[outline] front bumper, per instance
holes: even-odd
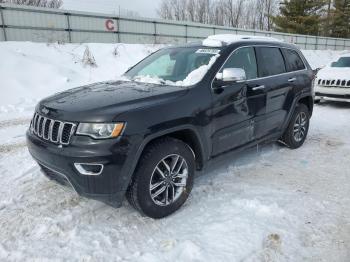
[[[130,169],[133,153],[137,148],[136,144],[140,140],[136,137],[129,137],[123,136],[116,139],[96,140],[83,136],[73,136],[71,142],[68,146],[57,145],[39,138],[29,130],[26,133],[28,150],[41,167],[47,176],[60,182],[67,181],[74,189],[81,196],[98,200],[115,207],[119,207],[124,199],[125,192],[130,181]],[[76,163],[99,164],[103,165],[103,171],[98,175],[84,175],[78,172],[74,164]]]
[[[350,101],[350,88],[346,87],[324,87],[316,86],[315,91],[315,98],[318,99],[324,98],[327,99],[337,101]]]

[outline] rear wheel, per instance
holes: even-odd
[[[154,218],[161,218],[171,214],[180,208],[187,199],[193,186],[193,181],[195,166],[194,156],[188,145],[179,140],[171,138],[165,138],[154,142],[146,148],[141,158],[131,184],[127,192],[127,198],[130,204],[147,216]]]
[[[284,134],[281,139],[281,141],[289,147],[293,149],[300,148],[298,147],[302,146],[307,136],[309,127],[309,117],[310,119],[309,111],[307,106],[303,104],[299,104],[295,110],[293,114],[292,118]]]

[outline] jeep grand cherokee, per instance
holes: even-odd
[[[200,43],[162,49],[152,54],[125,72],[123,80],[98,83],[69,90],[44,99],[38,104],[27,135],[27,143],[30,153],[48,177],[61,183],[71,185],[79,195],[99,200],[118,208],[125,197],[140,212],[152,218],[162,218],[179,209],[187,199],[193,186],[195,171],[203,169],[208,161],[226,152],[250,147],[263,142],[279,140],[292,149],[300,147],[306,138],[313,107],[312,85],[314,74],[306,60],[296,46],[267,38],[223,35],[210,37]]]

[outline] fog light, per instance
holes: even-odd
[[[99,175],[102,173],[104,166],[103,164],[99,164],[83,163],[74,163],[74,165],[78,172],[83,175]]]

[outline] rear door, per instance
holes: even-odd
[[[267,135],[272,134],[280,130],[286,117],[288,112],[288,108],[286,105],[287,98],[293,88],[295,79],[293,73],[288,73],[285,62],[284,57],[280,48],[276,47],[258,46],[256,49],[259,72],[259,78],[263,86],[266,100],[266,107],[264,115],[258,115],[255,119],[255,124],[254,137],[257,139]]]

